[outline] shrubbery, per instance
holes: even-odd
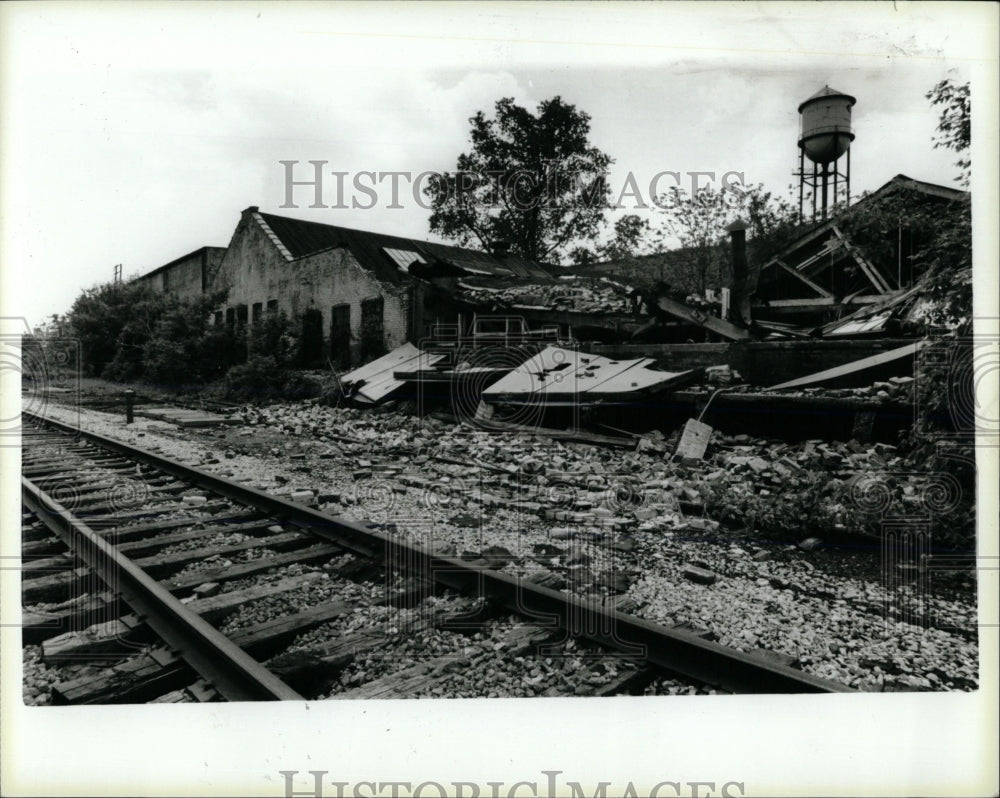
[[[285,378],[285,371],[280,366],[272,355],[252,354],[245,363],[236,365],[227,371],[224,382],[227,393],[230,397],[251,401],[256,401],[270,399],[280,395]]]
[[[82,360],[87,374],[117,381],[139,380],[169,390],[190,390],[221,382],[230,396],[247,400],[264,400],[280,396],[316,396],[319,389],[315,382],[294,371],[293,367],[318,357],[318,352],[303,350],[302,320],[290,319],[284,312],[269,313],[249,332],[244,325],[211,324],[212,313],[226,300],[222,293],[184,301],[172,295],[159,293],[140,283],[106,283],[84,291],[75,302],[68,316],[74,336],[80,341]]]

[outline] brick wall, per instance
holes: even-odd
[[[185,300],[197,299],[209,285],[225,253],[225,249],[218,247],[203,247],[151,273],[137,278],[138,282],[147,284],[155,291],[169,293]]]
[[[383,346],[388,352],[408,340],[410,329],[410,287],[382,283],[360,265],[347,248],[335,248],[296,260],[289,260],[268,236],[254,213],[244,212],[210,290],[229,289],[226,306],[232,307],[277,301],[277,307],[293,318],[299,318],[307,309],[316,309],[321,315],[325,352],[335,361],[329,344],[334,305],[350,305],[350,362],[356,365],[361,359],[361,302],[367,299],[383,297]]]

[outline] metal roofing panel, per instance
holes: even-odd
[[[403,381],[395,379],[393,372],[397,370],[426,368],[443,359],[445,355],[430,355],[421,351],[411,343],[407,342],[393,351],[350,372],[342,377],[341,381],[347,390],[354,393],[353,398],[357,401],[374,404],[383,399],[395,390],[403,386]]]
[[[557,347],[547,347],[529,358],[502,379],[488,388],[482,395],[496,395],[506,393],[531,394],[543,390],[547,382],[557,373],[572,367],[571,357],[575,352]]]
[[[387,247],[383,247],[383,251],[397,264],[401,271],[408,273],[411,265],[415,263],[428,263],[418,252],[410,250],[405,250]]]
[[[506,399],[578,399],[583,402],[600,397],[628,396],[688,380],[695,372],[687,371],[678,373],[654,370],[647,368],[655,362],[651,359],[616,360],[598,355],[555,347],[548,347],[527,360],[509,374],[483,391],[483,398],[488,401],[502,401]]]

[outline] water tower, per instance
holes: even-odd
[[[843,183],[843,198],[850,204],[850,145],[855,137],[851,127],[851,108],[857,102],[854,97],[832,89],[828,85],[799,105],[800,131],[798,142],[800,153],[800,219],[804,218],[805,186],[811,187],[813,220],[817,214],[817,197],[820,197],[821,218],[827,218],[828,204],[836,204]],[[846,153],[844,172],[840,171],[840,158]],[[805,163],[806,157],[812,162],[812,169],[807,171]],[[832,181],[832,195],[829,189]]]

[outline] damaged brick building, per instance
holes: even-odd
[[[137,282],[147,285],[155,291],[172,294],[183,300],[191,300],[204,294],[210,289],[226,251],[225,247],[203,246],[137,278]]]
[[[746,254],[755,244],[734,228],[719,285],[699,296],[649,294],[659,284],[682,286],[686,254],[680,250],[577,268],[561,268],[528,261],[498,247],[491,253],[264,213],[254,206],[243,211],[227,248],[203,247],[138,279],[184,298],[224,292],[225,302],[215,313],[215,322],[252,330],[270,313],[285,313],[313,342],[316,365],[358,366],[408,343],[421,345],[439,322],[468,329],[475,314],[516,315],[534,329],[555,328],[563,340],[591,341],[590,352],[618,357],[657,357],[683,367],[726,363],[753,373],[742,354],[748,346],[772,348],[784,340],[811,351],[822,339],[897,336],[916,298],[912,288],[919,277],[911,263],[920,230],[889,229],[889,248],[877,255],[851,241],[850,219],[887,196],[898,196],[903,203],[946,207],[967,197],[967,193],[898,175],[875,192],[859,200],[843,215],[805,225],[780,252],[748,270]],[[822,350],[832,366],[861,355],[853,352],[836,354]],[[780,370],[783,377],[799,376],[785,371],[795,365],[785,362]]]
[[[358,363],[408,342],[422,339],[438,315],[438,304],[448,296],[435,288],[435,282],[456,275],[480,274],[504,278],[551,278],[543,267],[510,255],[482,253],[455,247],[306,221],[260,212],[256,206],[245,209],[210,289],[228,291],[225,308],[216,316],[231,324],[259,324],[264,313],[282,311],[292,318],[302,318],[304,325],[322,340],[334,364]]]

